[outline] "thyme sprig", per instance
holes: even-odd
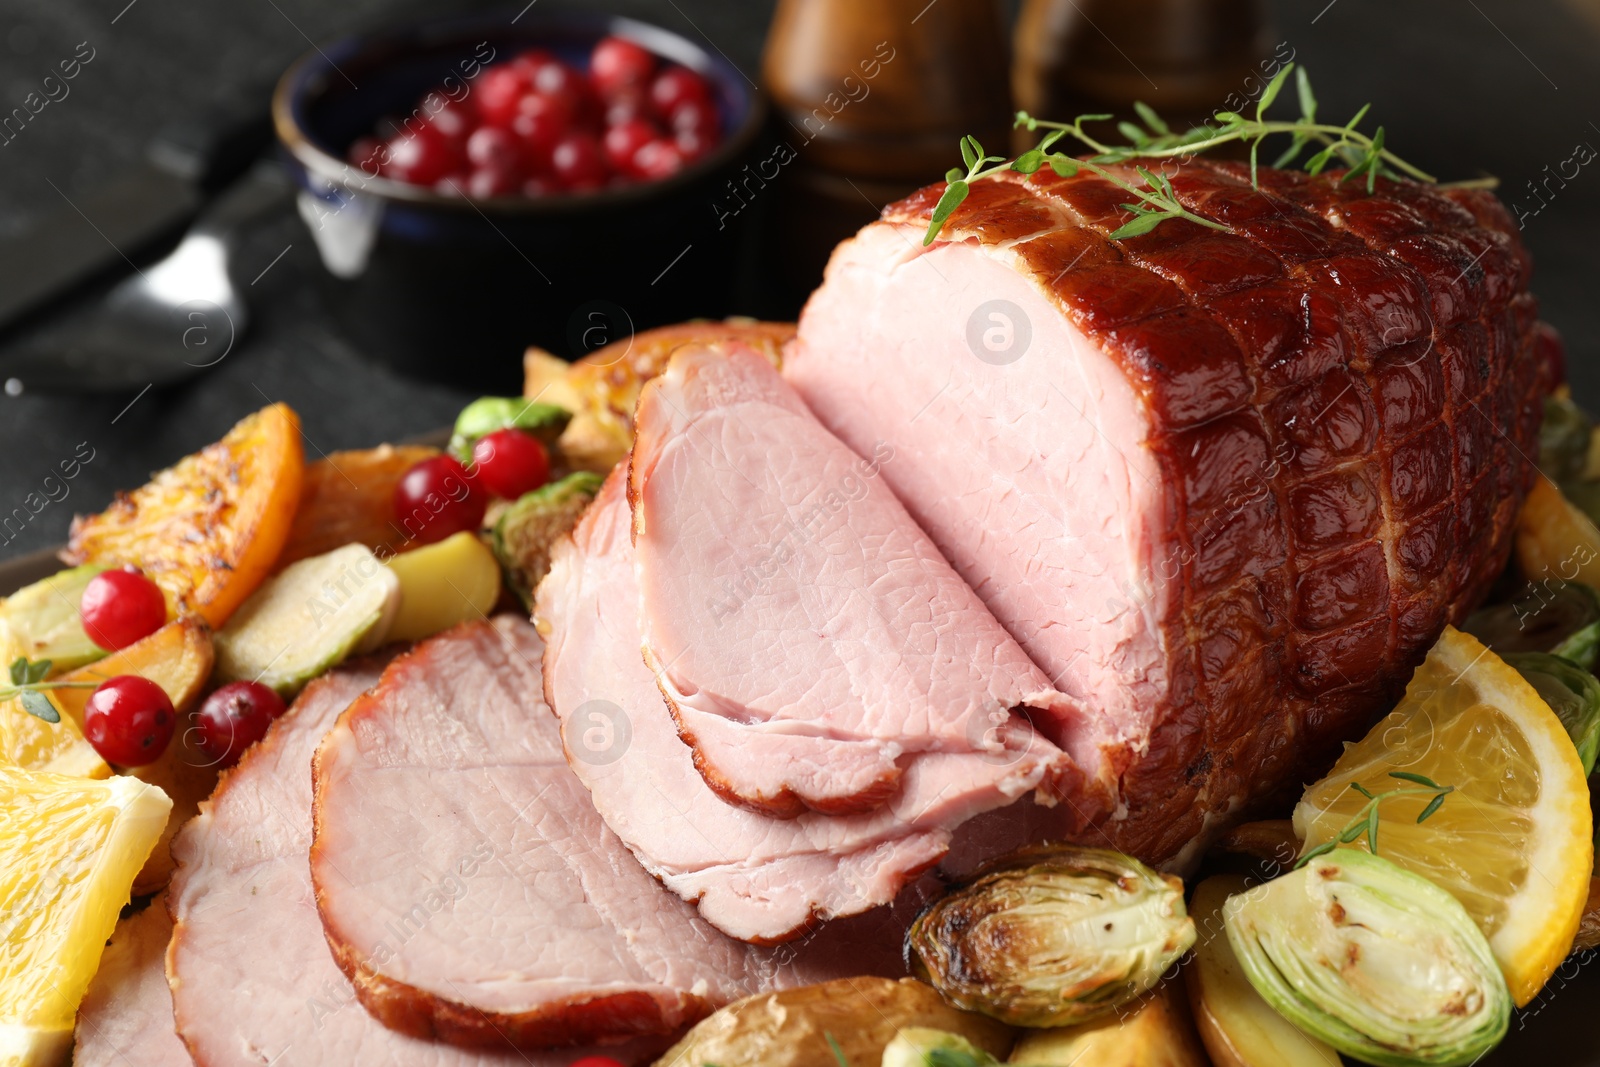
[[[1305,852],[1296,862],[1295,870],[1314,859],[1332,851],[1341,844],[1349,844],[1366,835],[1370,853],[1378,856],[1378,837],[1379,809],[1383,801],[1399,796],[1414,795],[1432,795],[1431,799],[1415,819],[1420,825],[1438,811],[1446,796],[1454,791],[1455,786],[1441,786],[1425,776],[1411,772],[1391,771],[1389,777],[1413,783],[1414,787],[1401,787],[1375,794],[1357,782],[1351,782],[1350,787],[1369,799],[1361,812],[1344,827],[1336,839],[1328,841]]]
[[[95,688],[98,683],[90,682],[44,681],[54,664],[48,659],[32,662],[25,657],[20,657],[9,665],[10,686],[0,686],[0,702],[18,700],[24,710],[45,722],[54,724],[60,722],[60,714],[44,694],[45,690],[71,688]]]
[[[1048,165],[1060,177],[1071,177],[1086,169],[1130,194],[1136,200],[1120,205],[1135,216],[1109,236],[1118,240],[1147,233],[1169,218],[1183,218],[1209,228],[1232,233],[1232,228],[1188,211],[1178,199],[1167,176],[1137,165],[1133,168],[1144,185],[1135,184],[1109,168],[1137,159],[1187,158],[1231,142],[1249,143],[1252,186],[1259,188],[1259,151],[1268,137],[1289,134],[1291,141],[1271,166],[1286,167],[1313,145],[1321,146],[1303,164],[1305,170],[1316,175],[1337,161],[1347,167],[1341,183],[1365,177],[1368,193],[1374,192],[1377,176],[1406,177],[1432,184],[1438,180],[1386,148],[1384,126],[1369,135],[1357,129],[1371,107],[1366,104],[1343,126],[1317,121],[1317,103],[1306,70],[1291,63],[1285,64],[1261,93],[1252,119],[1231,111],[1217,111],[1212,122],[1178,133],[1149,106],[1139,101],[1133,105],[1142,124],[1123,120],[1117,128],[1129,144],[1106,144],[1087,131],[1084,124],[1114,119],[1110,114],[1085,114],[1068,123],[1046,121],[1018,111],[1015,126],[1048,131],[1037,146],[1011,161],[987,154],[971,135],[960,142],[965,169],[953,168],[946,174],[947,188],[935,207],[923,243],[931,244],[955,209],[966,199],[972,182],[1007,169],[1029,175]],[[1292,71],[1301,114],[1294,121],[1268,120],[1265,115],[1279,97]],[[1095,153],[1087,158],[1076,158],[1055,149],[1068,137]],[[1493,179],[1454,183],[1458,186],[1493,186]]]

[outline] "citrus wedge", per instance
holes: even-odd
[[[59,723],[50,724],[24,711],[17,700],[0,702],[0,765],[26,769],[103,779],[111,774],[111,769],[83,736],[80,725],[69,716],[63,716]],[[0,664],[9,664],[25,652],[26,643],[0,620]]]
[[[1454,789],[1426,822],[1416,822],[1431,797],[1420,794],[1385,799],[1380,808],[1379,853],[1453,893],[1483,930],[1519,1007],[1529,1002],[1567,954],[1584,907],[1593,865],[1590,795],[1577,751],[1559,719],[1524,678],[1471,636],[1448,627],[1411,680],[1401,703],[1360,741],[1348,746],[1328,776],[1309,787],[1294,812],[1294,826],[1308,849],[1335,839],[1369,802],[1350,785],[1355,782],[1374,794],[1411,784],[1391,777],[1394,771],[1420,775]],[[1349,847],[1367,848],[1364,836]]]
[[[93,780],[0,767],[0,1063],[29,1067],[63,1063],[71,1044],[75,1013],[138,873],[167,821],[171,803],[159,789],[129,777]]]

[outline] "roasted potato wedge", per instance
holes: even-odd
[[[574,363],[564,377],[558,379],[548,353],[532,348],[525,358],[525,396],[571,408],[575,416],[560,440],[561,450],[574,468],[605,473],[625,456],[631,444],[633,414],[642,385],[662,373],[673,350],[688,343],[744,342],[764,354],[776,365],[780,362],[782,345],[794,336],[795,324],[761,322],[750,319],[732,318],[721,322],[702,320],[656,328],[607,344]]]
[[[304,466],[298,416],[284,404],[274,404],[243,419],[221,440],[178,462],[132,493],[121,493],[102,514],[75,518],[63,559],[70,563],[134,564],[142,568],[167,596],[170,618],[196,614],[218,628],[271,571],[286,541],[301,494]]]
[[[849,978],[746,998],[724,1008],[705,1019],[656,1062],[658,1067],[715,1064],[719,1067],[813,1067],[838,1063],[829,1041],[830,1036],[851,1067],[880,1067],[883,1050],[902,1027],[921,1026],[957,1033],[995,1057],[1003,1057],[1012,1046],[1013,1030],[997,1021],[948,1006],[931,987],[913,979]]]
[[[1519,569],[1530,582],[1575,581],[1600,589],[1600,530],[1590,518],[1563,496],[1560,490],[1545,477],[1536,479],[1516,523],[1515,548]]]
[[[1227,898],[1253,884],[1242,875],[1219,875],[1203,881],[1196,889],[1189,908],[1200,930],[1193,957],[1182,971],[1199,1035],[1215,1067],[1339,1067],[1341,1059],[1331,1047],[1299,1030],[1265,1001],[1252,987],[1226,936],[1221,909]]]
[[[275,567],[275,571],[303,559],[323,554],[352,543],[362,543],[383,558],[403,550],[408,539],[392,518],[395,487],[412,465],[440,454],[438,449],[421,446],[397,446],[386,444],[370,449],[335,452],[306,466],[299,504],[289,536]]]
[[[1107,1017],[1068,1027],[1024,1031],[1013,1050],[1009,1062],[1040,1067],[1208,1067],[1184,994],[1176,981],[1166,981],[1146,997]]]
[[[173,740],[159,759],[147,766],[128,769],[124,772],[162,788],[173,802],[168,822],[133,886],[134,894],[154,892],[168,882],[174,866],[170,853],[170,840],[215,788],[219,770],[196,746],[194,729],[188,727],[188,715],[203,693],[213,665],[212,632],[200,618],[192,617],[172,622],[155,633],[95,663],[64,676],[65,680],[100,682],[117,675],[136,674],[156,682],[168,693],[178,714],[178,727]],[[84,710],[92,689],[53,689],[51,697],[63,714],[63,725],[70,720],[81,731]]]

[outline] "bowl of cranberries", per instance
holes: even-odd
[[[507,11],[406,26],[350,37],[310,51],[283,76],[274,98],[274,123],[298,187],[298,207],[321,257],[335,313],[362,349],[406,372],[457,384],[504,389],[517,383],[521,353],[530,343],[573,358],[584,354],[597,337],[695,316],[718,316],[734,311],[735,270],[745,218],[727,208],[730,183],[747,167],[764,125],[763,101],[731,61],[675,33],[633,20],[594,14]]]

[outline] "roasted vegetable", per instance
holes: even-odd
[[[1022,850],[983,868],[962,885],[929,907],[912,925],[907,942],[932,984],[954,1004],[1021,1026],[1059,1026],[1084,1021],[1128,1003],[1155,986],[1163,974],[1195,941],[1195,929],[1184,909],[1182,882],[1153,871],[1133,858],[1112,851],[1071,846],[1044,846]]]
[[[1469,915],[1448,892],[1384,859],[1355,849],[1337,849],[1278,879],[1231,898],[1222,906],[1227,937],[1252,986],[1289,1021],[1344,1053],[1370,1063],[1394,1066],[1470,1064],[1496,1045],[1507,1031],[1513,999],[1485,938]]]
[[[1584,646],[1592,649],[1595,639],[1589,635],[1600,634],[1600,591],[1587,585],[1559,580],[1534,585],[1514,602],[1488,606],[1471,614],[1461,628],[1501,655],[1520,652],[1554,652],[1560,646],[1571,644],[1563,655],[1572,655],[1581,667]]]
[[[1528,581],[1540,584],[1575,580],[1591,587],[1600,587],[1600,531],[1593,520],[1568,501],[1549,479],[1538,478],[1530,491],[1517,520],[1515,539],[1515,550],[1519,568]]]
[[[1589,418],[1571,399],[1564,388],[1544,398],[1544,415],[1539,434],[1539,466],[1544,475],[1559,484],[1584,476],[1593,426]]]
[[[400,583],[400,605],[386,636],[390,641],[415,641],[470,619],[485,618],[500,597],[501,571],[493,554],[474,531],[463,531],[445,539],[390,559],[387,564]]]
[[[479,438],[502,429],[513,428],[525,431],[538,438],[547,448],[554,449],[572,417],[571,412],[557,405],[519,398],[483,397],[469,404],[458,416],[446,450],[466,467],[473,462],[473,446]]]
[[[916,980],[857,977],[752,996],[726,1006],[699,1023],[656,1062],[658,1067],[685,1067],[712,1064],[722,1067],[832,1067],[839,1062],[834,1048],[851,1067],[878,1067],[886,1047],[898,1032],[908,1027],[923,1027],[957,1034],[996,1058],[1005,1055],[1013,1041],[1012,1029],[992,1019],[952,1008],[931,988]]]
[[[597,494],[604,479],[588,471],[579,471],[524,495],[502,513],[494,527],[492,540],[494,553],[504,571],[506,584],[530,610],[534,590],[549,568],[550,552],[558,538],[572,528],[583,511]]]
[[[908,1027],[900,1031],[882,1052],[882,1067],[998,1067],[999,1061],[958,1034],[925,1027]]]
[[[119,493],[112,505],[99,515],[75,518],[63,560],[71,564],[138,565],[167,596],[170,617],[198,614],[214,627],[222,625],[271,571],[286,541],[301,494],[304,466],[298,418],[286,405],[274,404],[240,421],[223,439],[184,459],[132,493]]]
[[[435,447],[384,445],[372,449],[336,452],[307,465],[299,504],[289,538],[276,564],[278,568],[355,543],[366,545],[383,559],[408,547],[406,534],[394,520],[394,492],[399,481],[413,465],[440,454]]]
[[[67,671],[102,658],[107,652],[95,644],[84,631],[79,610],[79,603],[84,589],[92,578],[106,569],[105,565],[89,564],[60,572],[17,591],[0,603],[0,623],[6,626],[19,645],[14,653],[34,661],[50,660],[56,672]]]
[[[1206,1067],[1206,1061],[1181,991],[1169,981],[1122,1011],[1102,1018],[1064,1028],[1024,1031],[1007,1062],[1032,1067]]]
[[[531,349],[525,360],[525,397],[557,403],[573,411],[573,418],[560,441],[562,453],[575,468],[604,473],[626,456],[632,440],[632,418],[642,386],[662,373],[673,350],[690,343],[713,344],[742,343],[750,346],[778,365],[782,347],[795,333],[795,324],[760,322],[752,319],[732,318],[720,322],[699,320],[648,330],[610,342],[578,360],[558,382],[547,353]]]
[[[1600,681],[1587,671],[1556,655],[1529,652],[1505,655],[1501,657],[1527,680],[1557,715],[1576,746],[1586,775],[1593,773],[1600,746]]]
[[[216,636],[217,674],[219,681],[257,680],[287,697],[353,653],[370,650],[383,642],[400,605],[400,580],[364,546],[355,544],[291,565],[262,586]]]
[[[1193,958],[1184,966],[1183,974],[1199,1035],[1214,1067],[1338,1067],[1339,1058],[1332,1048],[1295,1027],[1264,1000],[1251,985],[1226,936],[1222,914],[1223,902],[1254,884],[1242,875],[1221,875],[1204,880],[1195,891],[1189,907],[1199,930]]]

